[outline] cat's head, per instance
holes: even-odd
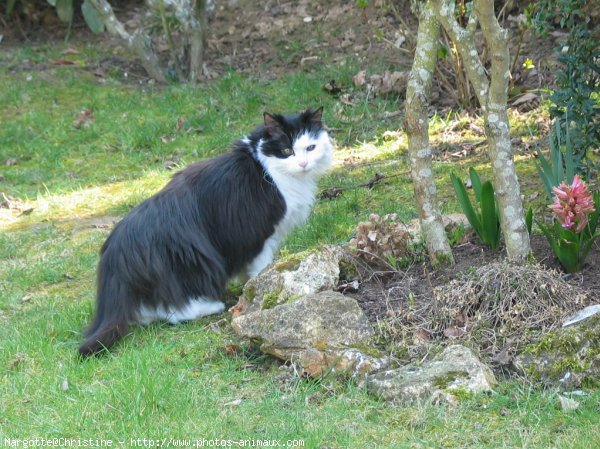
[[[261,158],[267,165],[270,172],[276,171],[281,174],[295,176],[318,176],[322,174],[330,167],[332,159],[332,146],[328,134],[323,126],[322,119],[323,107],[316,110],[309,109],[297,115],[284,115],[264,113],[264,123],[260,148]]]

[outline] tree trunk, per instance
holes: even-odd
[[[149,7],[157,11],[161,18],[164,31],[179,81],[185,81],[185,75],[189,81],[196,82],[202,78],[207,24],[208,20],[207,11],[208,0],[147,0]],[[123,25],[116,17],[110,5],[107,0],[89,0],[90,4],[98,11],[106,28],[110,34],[120,36],[141,60],[142,64],[150,76],[160,82],[166,81],[164,72],[160,65],[158,57],[152,47],[152,38],[141,28],[129,34]],[[181,34],[180,45],[176,45],[170,30],[166,14],[167,11],[174,14],[176,19],[181,25]],[[181,61],[185,61],[186,67],[182,67]]]
[[[450,246],[445,231],[441,215],[437,207],[435,182],[433,176],[431,152],[429,141],[428,125],[429,125],[427,109],[429,104],[428,99],[430,93],[437,56],[437,52],[440,27],[428,1],[421,9],[415,55],[407,86],[406,99],[406,118],[405,123],[408,140],[408,147],[411,165],[411,172],[422,232],[430,258],[433,264],[454,263]]]
[[[187,78],[189,81],[196,82],[202,78],[207,24],[208,20],[207,7],[208,0],[160,0],[169,10],[174,12],[176,18],[181,25],[181,47],[175,51],[181,53],[187,65]],[[150,3],[155,9],[159,0],[149,0]]]
[[[196,0],[194,7],[195,20],[194,22],[195,26],[190,31],[191,47],[189,80],[196,83],[202,76],[205,44],[206,40],[207,16],[207,0]]]
[[[500,212],[502,229],[509,259],[518,260],[525,260],[530,252],[530,243],[525,221],[519,185],[514,163],[514,158],[510,140],[510,133],[507,109],[508,89],[510,77],[508,41],[508,34],[506,30],[502,29],[495,16],[493,0],[475,0],[474,7],[490,52],[491,64],[490,86],[485,111],[485,124],[488,141],[488,152],[493,165],[494,184]]]
[[[499,207],[501,226],[509,259],[521,261],[526,259],[530,251],[529,236],[526,227],[523,208],[510,140],[507,106],[508,83],[510,76],[507,32],[501,28],[495,16],[493,0],[474,0],[474,13],[470,18],[466,28],[461,27],[455,18],[454,2],[449,0],[430,0],[437,18],[456,46],[464,62],[468,78],[473,85],[481,107],[484,112],[484,117],[489,156],[492,163],[493,182]],[[491,78],[488,78],[475,44],[474,33],[479,22],[491,55]]]
[[[108,32],[112,35],[121,37],[140,59],[144,68],[151,77],[160,82],[165,82],[166,78],[161,68],[157,57],[153,50],[150,37],[142,30],[138,30],[132,34],[128,33],[122,23],[116,17],[109,3],[105,0],[89,0],[90,4],[97,10],[101,17]]]

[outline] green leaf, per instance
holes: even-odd
[[[100,33],[104,31],[104,23],[100,14],[93,5],[90,4],[88,0],[84,0],[84,1],[81,7],[82,13],[85,21],[88,26],[93,33]]]
[[[472,166],[469,171],[469,175],[471,180],[472,187],[478,202],[481,202],[481,181],[479,176],[475,169]]]
[[[10,16],[13,10],[16,3],[16,0],[8,0],[7,4],[6,5],[6,15],[9,16]]]
[[[542,232],[546,237],[552,248],[555,254],[558,256],[560,249],[557,243],[557,240],[548,227],[542,223],[535,221]]]
[[[500,234],[499,229],[499,222],[494,194],[494,189],[492,184],[490,181],[486,181],[481,188],[481,209],[482,227],[484,238],[484,242],[494,248],[498,247]]]
[[[553,136],[554,138],[551,137],[551,143],[550,148],[552,160],[553,170],[553,185],[557,186],[561,183],[564,178],[563,161],[563,155],[561,151],[561,144],[560,140],[561,134],[560,121],[556,120],[555,125]]]
[[[588,228],[591,235],[595,234],[600,216],[600,194],[597,190],[593,195],[595,211],[589,216],[589,223]]]
[[[599,236],[600,238],[600,233],[595,233],[590,239],[586,241],[580,251],[579,258],[582,266],[589,253],[594,242]]]
[[[51,6],[56,7],[56,0],[47,0],[47,4],[48,2]]]
[[[572,230],[564,228],[557,220],[554,224],[555,229],[555,233],[561,241],[572,243],[579,243],[579,235]]]
[[[533,210],[530,206],[526,212],[525,219],[525,220],[528,233],[529,234],[531,235],[533,222]]]
[[[579,253],[578,249],[575,244],[566,242],[561,244],[561,248],[558,257],[561,264],[567,273],[573,273],[581,270],[582,262],[579,258]]]
[[[557,221],[554,222],[554,233],[546,226],[542,223],[536,221],[539,228],[546,237],[559,261],[567,273],[571,273],[577,271],[579,263],[579,259],[578,254],[579,252],[577,244],[562,239],[556,234],[557,226],[560,227]]]
[[[450,176],[460,205],[468,220],[471,225],[479,237],[479,238],[483,240],[482,233],[482,227],[481,222],[476,213],[472,205],[467,192],[462,181],[453,173]]]
[[[573,179],[575,175],[576,169],[579,164],[575,161],[573,145],[571,140],[568,121],[565,121],[566,135],[566,140],[565,145],[566,153],[564,159],[566,172],[565,175],[565,180],[567,184],[572,184]]]
[[[398,267],[398,263],[397,259],[390,255],[388,255],[387,258],[388,263],[395,269],[399,268]]]
[[[552,168],[548,160],[538,148],[537,151],[537,159],[534,163],[539,175],[542,180],[547,193],[547,196],[551,201],[553,196],[552,192],[552,188],[555,186],[554,181],[554,176]]]
[[[73,16],[73,0],[56,0],[56,6],[57,14],[60,20],[67,23],[71,23]]]

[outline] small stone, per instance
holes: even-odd
[[[443,402],[455,404],[457,400],[456,392],[463,390],[472,393],[490,392],[496,383],[496,379],[488,366],[479,361],[470,349],[460,345],[453,345],[448,347],[435,359],[420,366],[408,365],[398,369],[380,372],[368,377],[366,383],[368,391],[387,401],[399,404],[408,404],[422,401],[438,403]]]
[[[559,395],[559,400],[560,406],[563,411],[567,412],[578,409],[580,405],[578,401]]]
[[[388,368],[390,364],[390,357],[380,357],[368,355],[354,348],[350,349],[333,350],[321,351],[314,348],[309,348],[299,354],[298,358],[300,365],[303,369],[303,374],[307,377],[319,377],[329,372],[346,374],[352,377],[360,380],[364,379],[366,375]]]
[[[600,304],[595,304],[586,307],[575,314],[566,319],[562,326],[564,328],[571,326],[591,317],[599,313],[600,313]]]

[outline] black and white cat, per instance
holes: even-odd
[[[228,280],[236,274],[256,275],[270,264],[282,240],[293,228],[306,220],[315,198],[317,179],[329,168],[332,158],[332,145],[322,122],[322,108],[295,115],[264,114],[264,124],[236,142],[231,151],[215,158],[193,164],[176,174],[163,189],[136,207],[117,224],[102,247],[97,276],[97,299],[95,319],[86,331],[86,339],[79,349],[81,355],[91,355],[108,347],[128,332],[129,324],[146,324],[159,319],[175,323],[222,312],[225,306],[220,300]]]

